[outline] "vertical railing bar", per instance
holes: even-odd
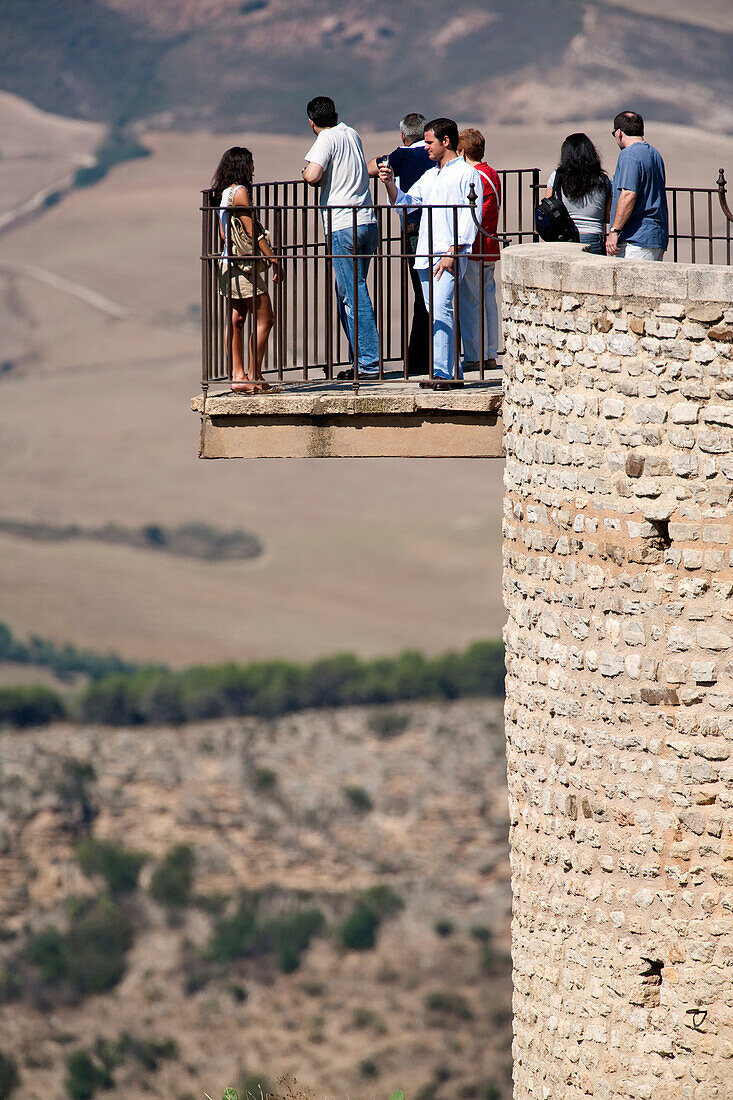
[[[453,293],[453,335],[454,349],[453,378],[457,383],[459,376],[460,344],[460,326],[459,322],[460,314],[460,246],[458,236],[458,207],[453,205],[453,278],[454,282]]]
[[[332,254],[333,250],[332,239],[332,221],[331,208],[327,207],[326,240],[326,285],[325,292],[326,310],[326,371],[328,380],[333,379],[333,323],[334,319],[333,300],[334,289],[333,282],[333,265]]]
[[[378,341],[378,380],[383,381],[384,345],[384,336],[385,328],[390,328],[390,319],[386,318],[385,323],[383,265],[385,261],[390,264],[389,251],[385,254],[381,246],[383,240],[384,212],[381,206],[377,205],[376,210],[378,234],[378,243],[377,252],[374,258],[375,268],[375,285],[377,304],[376,314]],[[388,295],[387,301],[391,304],[391,296]]]
[[[519,169],[519,187],[517,191],[517,200],[516,221],[519,232],[517,239],[517,243],[521,244],[524,240],[524,200],[523,196],[524,186],[524,169]],[[502,201],[502,209],[504,212],[504,229],[506,229],[506,204]],[[506,191],[502,190],[502,195],[506,195]],[[483,371],[483,358],[481,361]],[[481,284],[483,287],[483,278]]]
[[[484,366],[486,358],[485,333],[485,288],[484,284],[485,274],[485,259],[483,251],[483,241],[480,261],[479,300],[480,328],[479,367],[480,365],[480,379],[484,381],[485,371]]]
[[[409,268],[407,237],[407,214],[400,221],[400,279],[401,295],[400,308],[401,312],[400,337],[400,345],[403,364],[403,376],[406,381],[409,377],[409,338],[408,327],[409,323],[408,308],[408,291],[407,287]],[[413,302],[413,317],[415,313],[415,306]]]
[[[358,266],[357,239],[357,207],[352,207],[352,250],[353,310],[354,321],[353,325],[352,346],[353,374],[353,384],[354,392],[358,394],[359,384],[359,314],[358,291]]]
[[[539,236],[536,231],[534,223],[534,210],[538,204],[540,188],[540,172],[538,168],[532,168],[532,189],[533,195],[532,204],[532,238],[534,242],[539,241]]]
[[[209,330],[208,305],[208,269],[211,263],[206,257],[211,253],[207,247],[208,241],[208,214],[209,198],[208,193],[203,191],[202,198],[201,247],[202,251],[201,268],[201,325],[202,347],[202,390],[206,394],[210,373],[208,334]]]
[[[308,220],[308,209],[304,206],[299,212],[303,214],[299,224],[302,226],[303,238],[303,304],[302,308],[303,328],[302,338],[303,342],[303,369],[307,380],[308,377]]]
[[[428,270],[429,326],[429,379],[433,381],[434,375],[434,302],[433,243],[433,206],[428,206],[427,211],[429,215],[428,224]]]
[[[695,225],[695,212],[694,193],[690,189],[690,228],[691,250],[691,262],[695,264],[696,252]]]

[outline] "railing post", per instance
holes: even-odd
[[[532,240],[537,243],[540,239],[539,235],[536,231],[534,212],[539,202],[540,182],[540,170],[537,168],[532,168],[532,175]]]
[[[728,221],[733,223],[733,213],[730,208],[728,203],[726,194],[727,188],[727,183],[723,168],[720,168],[717,183],[718,195],[721,208]]]

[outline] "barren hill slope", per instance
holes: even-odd
[[[4,0],[0,44],[1,87],[63,113],[117,123],[142,120],[164,128],[203,127],[218,131],[233,126],[290,133],[301,125],[305,97],[318,92],[333,94],[352,122],[377,128],[391,126],[402,111],[418,106],[428,114],[449,113],[526,121],[614,115],[621,100],[656,119],[730,130],[733,124],[730,99],[733,40],[730,11],[717,0],[702,0],[694,5],[654,5],[645,0],[489,0],[455,0],[448,16],[442,0],[376,0],[368,6],[324,0],[168,0],[155,4],[136,0]]]

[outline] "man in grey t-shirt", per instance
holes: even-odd
[[[353,379],[356,371],[362,377],[376,377],[378,372],[379,340],[373,308],[366,282],[371,257],[377,252],[378,230],[372,204],[368,171],[360,137],[354,129],[339,121],[333,100],[328,97],[316,97],[307,104],[308,119],[316,138],[305,157],[307,163],[301,175],[308,184],[321,186],[320,202],[326,234],[331,233],[334,272],[340,320],[349,344],[352,368],[338,372],[338,379]],[[358,258],[355,273],[354,255]]]

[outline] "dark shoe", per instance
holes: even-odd
[[[419,384],[420,388],[441,391],[445,391],[457,388],[463,388],[465,383],[461,380],[457,380],[436,378],[435,379],[422,381]]]
[[[355,378],[355,372],[354,368],[351,368],[337,372],[337,380],[346,380],[353,381]],[[368,371],[362,369],[356,374],[357,379],[373,379],[378,377],[378,370]]]

